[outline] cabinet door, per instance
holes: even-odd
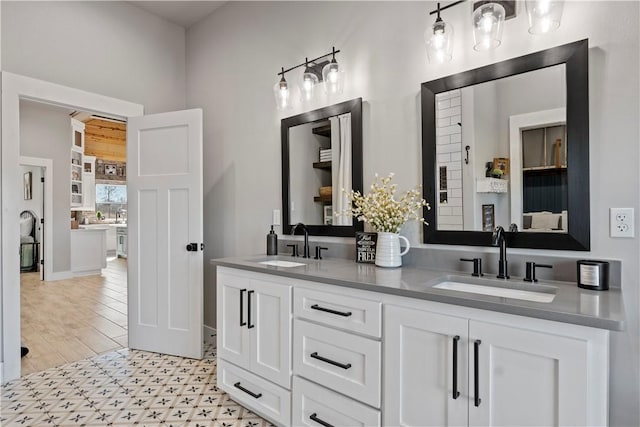
[[[528,426],[587,425],[587,366],[588,342],[582,340],[544,333],[470,320],[469,333],[469,353],[470,369],[469,392],[470,399],[469,420],[471,426]],[[476,380],[478,382],[479,402],[475,401]],[[476,356],[478,368],[477,375],[475,370]],[[480,341],[476,349],[476,340]]]
[[[385,309],[384,334],[385,338],[384,351],[384,424],[390,426],[467,426],[468,407],[467,385],[467,337],[468,321],[465,319],[388,305]],[[456,367],[456,385],[453,380],[454,366]],[[454,398],[454,388],[460,393]],[[456,346],[456,354],[454,357],[454,346]]]
[[[291,286],[279,284],[267,281],[251,280],[251,289],[247,296],[247,301],[250,305],[250,315],[248,319],[248,330],[250,331],[252,348],[251,352],[250,371],[290,390],[291,362]]]
[[[248,279],[224,274],[217,274],[217,295],[218,303],[217,322],[219,330],[217,346],[219,356],[235,364],[248,369],[250,365],[250,339],[247,318],[247,296],[250,283]]]

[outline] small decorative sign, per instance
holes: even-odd
[[[377,233],[369,232],[356,232],[356,262],[363,263],[375,263],[376,247],[377,237]]]

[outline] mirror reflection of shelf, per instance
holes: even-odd
[[[323,203],[330,202],[328,203],[332,202],[332,195],[327,195],[329,196],[314,196],[314,202],[321,202]]]
[[[314,162],[313,164],[313,168],[320,169],[331,169],[332,165],[332,162],[330,161],[325,161],[323,162]]]
[[[312,133],[318,135],[330,138],[331,136],[331,125],[332,124],[328,123],[327,124],[313,128],[312,129]]]

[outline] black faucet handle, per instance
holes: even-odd
[[[291,247],[292,249],[292,255],[293,257],[297,257],[299,256],[298,249],[298,245],[296,244],[288,244],[287,247]]]
[[[328,248],[326,247],[322,247],[318,245],[315,248],[315,255],[314,259],[320,260],[321,258],[322,260],[322,250],[328,250]]]
[[[485,275],[482,272],[482,259],[480,258],[476,258],[470,259],[460,258],[460,261],[468,262],[472,262],[473,264],[473,271],[472,276],[477,277],[481,277]]]
[[[536,268],[540,267],[541,268],[553,268],[553,266],[552,265],[544,264],[537,264],[534,262],[526,262],[525,275],[524,279],[522,280],[529,282],[537,282],[538,280],[536,277]]]

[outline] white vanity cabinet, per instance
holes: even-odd
[[[246,404],[249,398],[250,407],[270,417],[273,421],[284,424],[290,424],[290,414],[281,405],[278,410],[273,410],[273,399],[289,409],[291,381],[291,284],[280,277],[223,268],[218,268],[217,279],[217,294],[218,356],[228,376],[218,376],[218,385],[231,395]],[[231,387],[223,381],[230,377],[235,379]],[[268,410],[265,404],[269,399]]]
[[[522,317],[485,312],[474,318],[477,311],[453,307],[452,314],[431,312],[425,302],[425,310],[390,305],[385,307],[384,421],[386,425],[465,425],[476,426],[607,425],[608,331]]]

